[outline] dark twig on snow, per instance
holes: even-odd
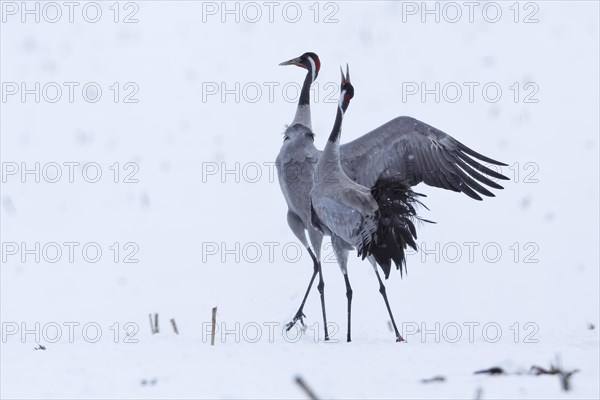
[[[154,319],[152,313],[149,314],[149,319],[151,331],[152,334],[156,334],[159,333],[158,318],[158,313],[155,313],[154,315]]]
[[[421,382],[422,383],[426,384],[428,383],[445,382],[446,378],[444,376],[438,375],[431,378],[422,379]]]
[[[179,334],[177,326],[174,318],[170,319],[170,321],[174,331],[177,335]]]
[[[493,367],[491,368],[474,372],[474,374],[483,374],[496,375],[500,375],[505,373],[503,369],[499,367]]]
[[[214,346],[215,341],[216,327],[216,321],[217,307],[213,307],[212,310],[212,318],[211,337],[211,346]]]
[[[561,383],[561,388],[565,391],[569,391],[571,388],[570,380],[571,376],[579,371],[577,369],[570,371],[566,371],[562,369],[560,357],[557,354],[556,365],[550,364],[550,369],[545,369],[541,367],[537,366],[532,366],[529,372],[535,375],[558,375]]]
[[[529,374],[538,376],[543,375],[557,375],[560,380],[562,390],[567,391],[571,390],[571,385],[570,378],[580,370],[565,371],[561,366],[561,361],[558,355],[554,364],[551,363],[548,369],[535,365],[530,368]],[[510,374],[499,367],[494,367],[484,370],[476,371],[475,374],[504,375]],[[517,376],[522,373],[516,372]]]
[[[554,375],[559,373],[559,371],[551,364],[549,369],[546,369],[542,367],[536,366],[532,366],[530,370],[530,374],[537,375]]]
[[[302,389],[309,399],[314,400],[318,400],[318,398],[311,388],[309,387],[301,376],[296,376],[295,381],[300,387]]]

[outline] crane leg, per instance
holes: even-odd
[[[323,237],[322,233],[311,227],[307,229],[310,241],[312,243],[314,251],[314,261],[316,262],[316,266],[318,270],[319,277],[318,290],[320,294],[321,305],[323,317],[324,340],[327,341],[329,340],[328,328],[325,307],[324,284],[321,261],[321,246]]]
[[[377,269],[375,269],[376,274],[380,285],[379,291],[383,297],[385,304],[391,320],[396,336],[396,342],[403,342],[405,341],[398,331],[392,312],[387,298],[386,289],[381,278],[379,273]]]
[[[305,325],[303,319],[306,317],[303,312],[303,309],[308,296],[310,292],[315,279],[319,271],[319,265],[318,261],[315,256],[310,247],[306,247],[313,261],[314,265],[313,273],[311,278],[307,289],[301,304],[299,308],[292,321],[286,324],[286,331],[289,331],[299,320],[303,327]]]
[[[325,308],[324,285],[321,263],[320,262],[318,263],[319,281],[318,288],[320,295],[322,311],[323,317],[325,341],[329,340],[327,321]]]
[[[351,342],[351,310],[352,296],[353,292],[349,281],[347,269],[348,253],[351,248],[343,242],[343,240],[336,236],[333,236],[331,240],[332,246],[334,250],[339,266],[344,276],[345,283],[346,287],[347,307],[347,342]]]
[[[353,292],[349,281],[347,271],[345,274],[344,272],[344,277],[346,286],[347,308],[347,342],[351,342],[351,310],[352,296]]]
[[[318,273],[320,273],[320,254],[322,241],[323,237],[322,233],[311,227],[306,228],[300,217],[292,211],[288,210],[287,218],[288,224],[294,234],[307,250],[313,262],[313,274],[301,304],[292,321],[285,325],[288,332],[299,320],[304,327],[303,319],[305,317],[303,310],[305,303]],[[322,274],[320,274],[320,284],[321,300],[323,311],[324,321],[326,321],[325,314],[323,288],[323,283]],[[306,238],[305,230],[308,231],[308,235],[315,252],[310,247]],[[325,336],[328,340],[327,327],[325,322]]]

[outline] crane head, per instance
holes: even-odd
[[[318,75],[320,68],[320,60],[316,53],[310,52],[306,52],[300,56],[290,60],[278,64],[282,66],[289,65],[295,65],[302,68],[306,69],[312,73],[312,81],[314,82]]]
[[[341,73],[340,96],[340,105],[345,112],[351,100],[354,96],[354,89],[350,81],[349,68],[347,63],[346,68],[346,76],[340,66]]]

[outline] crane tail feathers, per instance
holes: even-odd
[[[392,260],[402,276],[406,271],[406,250],[408,246],[417,251],[417,234],[414,221],[431,222],[417,217],[415,205],[422,205],[418,199],[421,195],[412,191],[409,186],[401,180],[396,178],[385,178],[377,181],[371,190],[372,194],[379,206],[377,228],[372,239],[367,245],[359,249],[359,256],[373,255],[375,259],[382,269],[387,280],[391,270]]]

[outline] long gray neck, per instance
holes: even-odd
[[[297,109],[292,125],[297,124],[301,124],[307,127],[312,131],[311,116],[310,107],[310,88],[313,81],[313,71],[309,68],[303,84]]]

